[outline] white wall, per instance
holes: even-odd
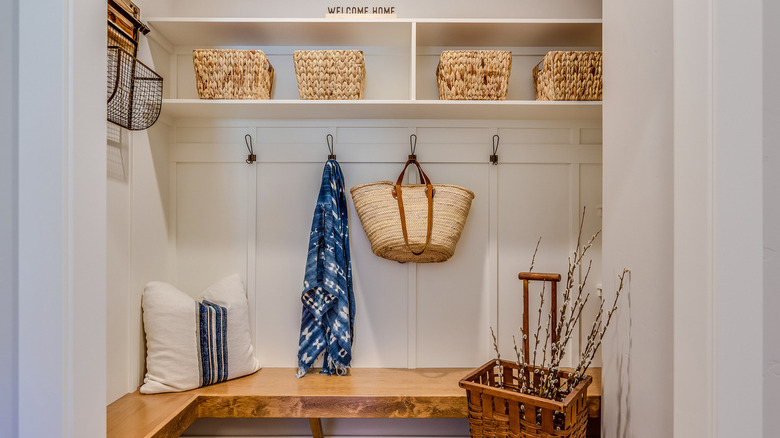
[[[780,295],[777,288],[780,283],[780,152],[777,139],[780,138],[780,126],[777,122],[780,118],[780,85],[776,79],[780,76],[780,29],[777,25],[780,20],[780,2],[765,0],[763,4],[764,23],[763,52],[764,67],[763,76],[764,98],[763,139],[764,167],[764,217],[764,344],[764,438],[773,438],[780,429],[780,416],[774,414],[780,411],[780,340],[780,319],[776,317],[780,311]]]
[[[519,271],[527,270],[537,237],[544,236],[536,271],[566,271],[565,260],[575,242],[579,211],[587,203],[589,211],[586,234],[600,228],[601,180],[601,122],[363,121],[231,121],[223,123],[185,122],[163,134],[165,118],[149,132],[133,134],[129,150],[109,148],[109,204],[109,333],[108,402],[135,388],[141,381],[143,369],[143,341],[140,331],[140,294],[145,281],[167,279],[194,296],[221,276],[238,271],[247,284],[258,356],[266,366],[294,366],[300,320],[300,287],[311,215],[322,169],[325,132],[333,132],[349,187],[382,177],[393,179],[407,153],[410,132],[420,135],[418,152],[432,177],[469,187],[478,194],[456,256],[446,264],[431,266],[401,265],[374,257],[352,210],[352,241],[358,311],[354,367],[476,367],[493,355],[488,327],[497,327],[503,356],[512,357],[511,334],[516,334],[521,318]],[[143,39],[138,57],[166,76],[165,96],[195,97],[190,48],[176,48],[170,57],[152,40]],[[293,3],[276,1],[272,13],[252,2],[221,4],[216,14],[213,2],[188,2],[179,15],[247,15],[299,17],[309,15]],[[506,16],[507,9],[517,16],[529,16],[514,3],[495,5],[480,12],[438,1],[439,10],[417,5],[413,16]],[[537,15],[599,17],[599,2],[560,1],[534,5]],[[464,420],[433,425],[410,421],[397,430],[398,422],[368,422],[366,431],[379,427],[396,434],[428,435],[432,428],[467,433]],[[535,62],[526,49],[515,56],[514,99],[531,96],[530,68]],[[215,421],[196,424],[188,433],[255,433],[259,422]],[[245,164],[243,136],[254,134],[260,162],[252,167]],[[488,165],[491,136],[501,134],[501,166]],[[600,281],[600,239],[590,252],[596,263],[589,282],[592,290]],[[295,82],[276,84],[277,97],[295,97]],[[391,95],[406,98],[409,85],[387,78],[397,88]],[[155,12],[141,3],[143,16],[166,15],[165,5],[154,6]],[[354,424],[333,423],[331,432],[356,431]],[[408,71],[408,53],[402,52],[395,70]],[[433,51],[419,54],[417,61],[436,65]],[[277,182],[294,174],[297,178],[280,192]],[[435,82],[427,77],[425,92],[435,96]],[[287,64],[274,62],[280,77]],[[162,250],[159,243],[169,241],[171,246]],[[576,339],[569,360],[577,353]],[[591,306],[585,320],[597,310]]]
[[[604,204],[603,281],[605,297],[609,302],[614,295],[618,275],[625,266],[633,271],[619,306],[620,310],[603,344],[602,432],[605,437],[671,437],[674,411],[671,402],[674,376],[671,371],[673,340],[673,214],[672,9],[671,1],[621,0],[605,0],[603,4],[604,72],[604,159],[603,192]]]
[[[111,403],[128,392],[134,391],[141,384],[145,368],[145,346],[142,326],[141,299],[144,285],[151,280],[169,281],[168,224],[168,196],[169,180],[168,147],[170,130],[163,116],[155,125],[146,131],[130,132],[108,122],[107,169],[107,251],[108,281],[106,290],[107,304],[107,402]],[[152,53],[160,48],[142,36],[139,46],[138,58],[153,69],[164,71],[168,70],[167,57],[153,57]],[[165,93],[170,85],[164,82]]]
[[[674,436],[700,435],[730,437],[739,435],[760,436],[762,427],[762,387],[761,376],[762,340],[762,188],[761,173],[762,127],[762,73],[760,68],[745,71],[727,60],[737,56],[746,64],[761,65],[761,4],[756,1],[700,1],[674,2],[675,63],[675,126],[674,175],[675,181],[674,326]]]
[[[763,224],[762,193],[763,111],[762,68],[746,69],[728,60],[739,56],[747,64],[762,65],[762,0],[719,0],[713,2],[713,132],[713,259],[714,349],[716,434],[720,437],[745,436],[760,436],[762,432],[762,416],[763,298]],[[744,419],[744,425],[731,421],[731,416]]]
[[[314,2],[310,0],[269,1],[239,0],[230,0],[217,2],[212,0],[172,0],[173,14],[177,16],[252,17],[324,17],[328,6],[384,6],[394,6],[398,18],[503,18],[507,17],[520,18],[599,18],[601,14],[601,2],[597,0],[494,0],[487,2],[442,1],[438,0],[421,2],[413,0],[396,0],[392,1],[372,0],[357,2]]]
[[[105,8],[102,4],[84,0],[74,0],[69,2],[51,1],[19,3],[19,74],[18,95],[19,145],[19,206],[19,292],[18,296],[19,340],[19,390],[18,394],[19,434],[25,436],[102,436],[105,429],[105,243],[105,96],[102,86],[105,80],[106,57],[103,49]],[[48,421],[41,421],[41,412],[46,412]]]
[[[395,179],[408,152],[409,133],[418,133],[418,155],[435,182],[458,184],[473,190],[476,196],[455,256],[446,263],[433,265],[397,264],[374,256],[353,209],[351,240],[357,307],[354,367],[475,367],[493,355],[488,328],[497,328],[503,356],[513,356],[511,338],[521,323],[521,286],[516,273],[527,270],[537,237],[543,236],[536,271],[565,272],[567,256],[576,241],[576,227],[582,206],[588,204],[588,232],[600,229],[601,177],[600,121],[513,121],[501,122],[439,121],[335,120],[327,122],[285,121],[245,121],[208,127],[201,120],[176,126],[170,152],[171,198],[172,280],[193,297],[222,276],[238,271],[248,286],[248,299],[255,310],[257,355],[266,366],[295,367],[300,317],[300,293],[312,212],[322,172],[326,134],[332,131],[348,187],[381,179]],[[244,141],[247,132],[254,136],[259,163],[247,166]],[[494,133],[501,135],[500,164],[494,167],[487,162]],[[600,254],[598,242],[590,253],[599,267]],[[601,281],[596,271],[589,280],[592,288]],[[584,318],[593,319],[593,309]]]
[[[16,436],[17,420],[17,379],[18,375],[17,362],[18,356],[17,347],[18,326],[17,313],[17,220],[17,139],[16,94],[17,74],[16,70],[18,34],[17,23],[17,1],[0,1],[0,301],[5,304],[0,307],[0,351],[4,352],[0,357],[0,436]]]
[[[106,397],[108,404],[140,386],[145,369],[145,345],[142,325],[141,298],[144,285],[151,280],[169,280],[168,233],[168,153],[169,129],[163,115],[153,127],[146,131],[130,132],[108,122],[107,169],[107,254],[108,280],[106,289],[107,359]],[[168,56],[155,56],[162,48],[142,35],[139,42],[138,59],[154,70],[164,72],[169,70]],[[134,3],[140,7],[143,20],[151,16],[166,16],[171,14],[171,2],[139,0]],[[169,96],[171,86],[168,81],[163,82],[163,96]]]
[[[137,389],[142,380],[145,363],[145,345],[142,327],[141,298],[144,285],[151,280],[169,281],[167,216],[168,202],[168,127],[161,121],[147,131],[132,133],[109,123],[107,190],[108,237],[107,246],[108,281],[106,290],[107,302],[107,403]]]
[[[170,16],[173,12],[173,4],[172,0],[137,0],[133,2],[140,8],[142,19],[143,22],[147,17]]]
[[[318,191],[326,150],[325,135],[330,131],[335,136],[335,150],[344,171],[347,188],[370,181],[395,179],[409,150],[409,133],[418,134],[417,153],[433,182],[460,184],[475,192],[476,197],[454,257],[444,264],[400,264],[374,257],[354,209],[350,208],[352,262],[357,306],[353,367],[477,367],[493,356],[489,327],[496,327],[503,357],[514,357],[511,336],[518,333],[522,314],[522,288],[516,273],[527,270],[538,236],[544,236],[535,268],[539,272],[563,272],[576,239],[576,227],[582,206],[588,204],[587,233],[600,229],[601,179],[600,121],[534,121],[334,120],[330,121],[236,121],[208,126],[202,121],[182,121],[174,130],[170,153],[172,254],[177,263],[171,275],[180,288],[197,297],[207,285],[232,272],[239,272],[248,285],[248,297],[255,316],[256,355],[266,367],[295,367],[300,325],[300,294],[312,213]],[[468,434],[465,420],[443,421],[436,425],[375,420],[362,423],[335,421],[327,425],[333,434],[360,434],[363,427],[379,434],[423,436],[435,432],[458,436]],[[304,423],[292,420],[280,423],[265,420],[227,421],[198,421],[186,434],[289,435]],[[253,133],[259,163],[247,166],[244,134]],[[498,167],[488,163],[493,133],[501,135]],[[601,265],[599,244],[590,252],[597,266]],[[598,271],[590,279],[591,288],[600,282]],[[593,310],[582,318],[593,319]],[[571,357],[578,353],[576,341]]]

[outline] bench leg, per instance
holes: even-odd
[[[309,418],[313,438],[323,438],[323,432],[321,420],[320,418]]]

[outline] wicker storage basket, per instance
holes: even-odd
[[[364,95],[366,73],[364,55],[361,50],[325,50],[309,51],[294,51],[293,57],[300,98],[308,100],[315,99],[321,99],[354,100],[363,99]]]
[[[602,51],[551,51],[544,58],[533,70],[533,76],[537,100],[568,100],[573,101],[602,100]]]
[[[461,50],[457,51],[442,51],[436,73],[440,100],[502,100],[506,99],[512,60],[510,51],[481,50]]]
[[[453,255],[466,221],[474,194],[469,190],[455,185],[441,184],[431,184],[433,189],[432,204],[430,204],[427,196],[428,184],[401,184],[405,172],[402,172],[397,182],[383,181],[355,186],[351,190],[353,201],[362,225],[370,242],[372,250],[377,256],[394,261],[426,263],[446,261]],[[403,206],[403,220],[401,214],[401,206]],[[421,176],[426,174],[420,169]]]
[[[593,379],[587,375],[561,402],[523,394],[518,391],[523,370],[521,366],[509,361],[500,361],[500,367],[492,360],[476,370],[459,382],[460,386],[467,390],[470,430],[472,438],[585,438],[586,434],[588,414],[586,392]],[[536,368],[528,366],[527,371],[527,378],[540,375],[533,372]],[[558,375],[565,379],[563,370]]]
[[[192,51],[198,94],[201,99],[270,99],[274,76],[274,69],[263,52],[259,50],[213,49],[197,49]]]

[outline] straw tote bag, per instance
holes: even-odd
[[[465,224],[474,194],[469,190],[459,186],[444,184],[432,184],[416,159],[412,158],[408,160],[396,182],[384,181],[355,186],[351,190],[353,201],[362,225],[369,239],[372,250],[377,256],[394,261],[428,263],[446,261],[452,256]],[[406,170],[413,163],[417,168],[422,184],[401,184]]]

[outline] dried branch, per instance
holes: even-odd
[[[588,339],[585,352],[583,352],[580,362],[577,367],[573,379],[574,386],[581,381],[592,362],[598,349],[602,343],[603,337],[611,321],[613,314],[617,309],[617,302],[624,287],[624,283],[626,275],[630,275],[630,270],[624,269],[618,277],[619,283],[612,306],[608,311],[606,321],[602,326],[601,322],[603,314],[603,310],[604,300],[602,300],[602,305],[597,320],[599,324],[597,327],[595,322]]]
[[[525,333],[521,326],[522,342],[519,349],[515,336],[512,337],[518,367],[520,368],[518,390],[523,393],[543,397],[554,400],[562,400],[581,382],[599,349],[607,329],[616,310],[619,297],[624,288],[626,275],[630,276],[630,271],[625,268],[619,277],[619,283],[611,307],[605,312],[605,300],[601,300],[598,313],[586,337],[584,348],[580,353],[575,370],[559,377],[561,363],[566,354],[566,348],[576,331],[579,330],[584,308],[592,293],[585,288],[592,268],[592,260],[588,261],[587,269],[583,272],[582,263],[601,231],[596,232],[583,246],[582,241],[585,213],[583,208],[578,231],[576,246],[568,258],[568,266],[565,286],[562,293],[563,303],[560,309],[551,309],[545,328],[544,340],[541,336],[541,321],[545,300],[546,282],[542,284],[534,341],[532,360],[530,366],[525,357],[530,355],[530,351],[526,351],[525,343],[529,340],[530,333]],[[491,326],[494,347],[497,356],[496,363],[499,370],[498,384],[503,387],[503,366],[501,365],[497,339]],[[533,253],[529,272],[533,272],[536,257],[541,241],[540,237]],[[541,343],[543,353],[541,363],[537,365],[537,355]],[[559,313],[560,317],[556,325],[552,325],[553,312]]]
[[[544,295],[546,283],[543,283],[542,288],[540,295],[541,301],[538,309],[537,328],[534,337],[535,344],[534,347],[532,365],[534,367],[536,366],[536,362],[537,352],[539,344],[539,336],[541,328],[541,318],[542,310],[544,302]]]
[[[528,365],[525,361],[524,356],[521,356],[521,353],[518,349],[518,345],[515,337],[513,334],[513,340],[515,355],[516,353],[518,367],[522,367],[522,371],[520,373],[520,388],[521,392],[526,392],[527,388],[527,379],[526,374]],[[523,333],[523,330],[521,326],[521,333]]]
[[[539,247],[542,237],[540,236],[537,242],[536,247],[533,254],[531,264],[529,270],[529,272],[532,272],[535,265],[535,258],[538,251]]]
[[[498,345],[497,338],[493,329],[491,325],[490,330],[493,341],[493,346],[496,353],[496,358],[495,363],[499,370],[497,381],[498,381],[499,387],[503,387],[503,366],[500,361],[500,353]]]

